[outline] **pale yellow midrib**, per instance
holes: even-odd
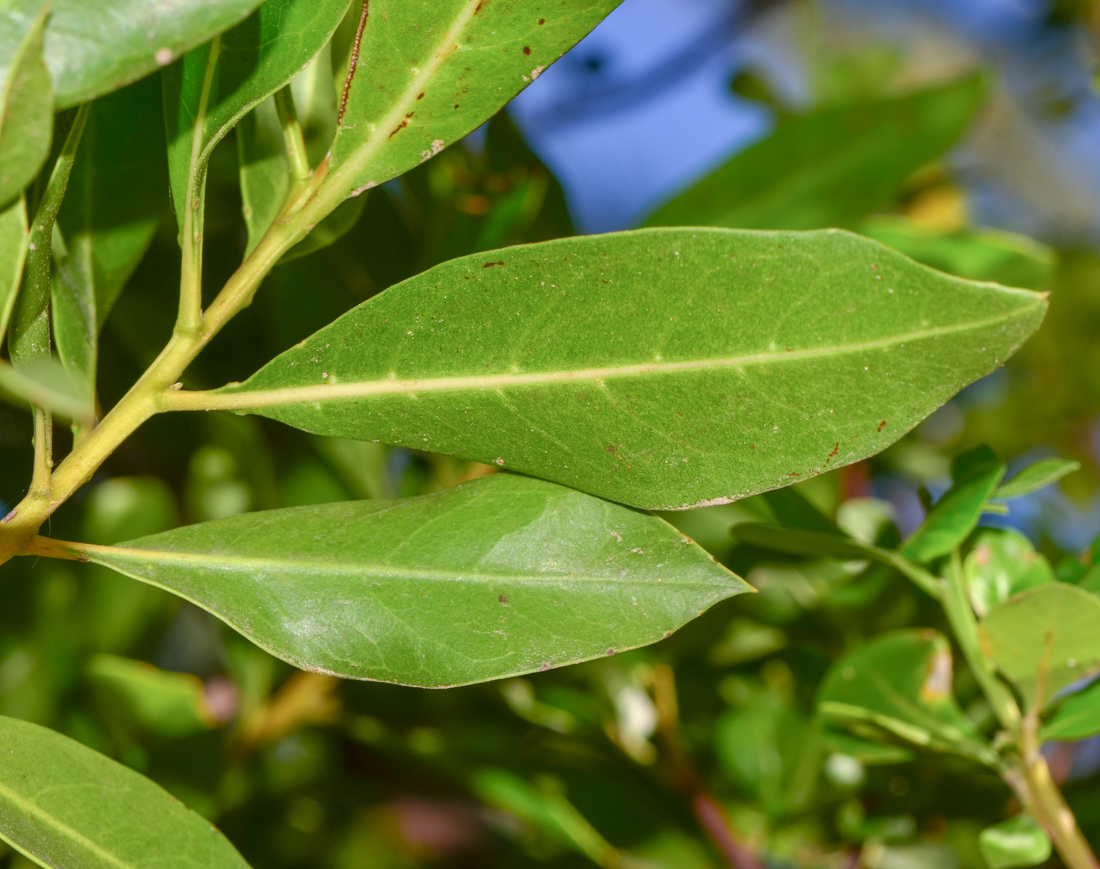
[[[937,327],[871,341],[835,346],[785,351],[769,351],[737,356],[675,362],[652,362],[594,368],[522,373],[399,380],[391,379],[344,383],[334,382],[335,372],[330,374],[330,382],[317,385],[267,390],[241,390],[229,393],[180,391],[165,393],[161,399],[161,408],[166,411],[195,409],[212,410],[254,409],[291,404],[301,404],[384,395],[466,390],[492,390],[522,386],[597,381],[619,377],[667,374],[768,364],[780,364],[808,359],[879,350],[907,343],[978,329],[1008,321],[1027,309],[1018,309],[1009,314],[947,327]]]
[[[141,562],[173,564],[238,571],[243,568],[258,572],[268,570],[296,573],[310,572],[406,581],[419,580],[487,584],[507,582],[529,585],[559,585],[564,580],[587,580],[595,583],[622,582],[623,574],[600,575],[582,572],[549,572],[546,564],[528,574],[480,572],[460,569],[444,570],[421,567],[403,569],[398,565],[318,560],[258,558],[250,556],[98,546],[83,544],[68,544],[72,550],[87,553],[92,561],[117,569],[123,565],[135,571]],[[661,577],[659,587],[712,587],[721,583],[675,577]]]
[[[335,171],[330,183],[337,188],[341,185],[337,180],[349,175],[348,187],[352,186],[388,142],[390,133],[405,119],[410,108],[416,101],[416,95],[425,91],[430,80],[445,63],[455,48],[461,34],[473,19],[482,0],[466,0],[466,4],[440,42],[438,48],[431,58],[414,78],[390,111],[377,125],[369,137],[357,151]]]
[[[0,783],[0,796],[14,804],[20,812],[33,817],[69,840],[84,848],[109,865],[123,869],[135,869],[135,864],[124,862],[99,846],[34,803]],[[41,855],[34,855],[24,851],[23,846],[12,842],[19,850],[38,862],[43,861]]]

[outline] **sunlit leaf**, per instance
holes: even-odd
[[[841,232],[763,233],[720,230],[646,230],[529,245],[453,260],[377,295],[267,365],[245,383],[210,394],[173,393],[164,399],[166,408],[220,408],[260,413],[314,433],[375,440],[469,458],[539,476],[636,506],[666,510],[728,501],[794,482],[867,457],[889,445],[966,384],[1001,364],[1038,325],[1046,306],[1041,295],[947,278],[870,241]]]
[[[247,864],[216,828],[145,777],[57,733],[30,723],[4,717],[0,719],[0,740],[5,748],[0,753],[0,836],[44,866],[66,869],[132,869],[154,865],[166,869],[192,869],[199,866],[215,869],[247,869]]]
[[[1054,573],[1045,557],[1036,553],[1030,542],[1016,531],[991,531],[982,531],[964,562],[964,573],[969,597],[977,613],[982,616],[998,604],[1027,589],[1054,581]]]
[[[43,60],[43,43],[46,15],[44,11],[29,17],[6,51],[0,48],[0,75],[4,76],[0,90],[0,204],[7,206],[37,175],[50,152],[53,130],[53,92],[49,73]],[[0,47],[4,43],[3,23],[7,10],[0,10]]]
[[[997,488],[995,498],[1014,498],[1023,496],[1053,484],[1065,476],[1080,469],[1080,462],[1057,458],[1049,458],[1033,463],[1019,472],[1011,479]]]
[[[1052,740],[1074,741],[1087,738],[1100,732],[1100,681],[1095,681],[1086,688],[1070,695],[1057,704],[1047,718],[1040,731],[1040,737],[1043,741]]]
[[[0,344],[6,334],[21,281],[26,254],[29,231],[25,198],[21,196],[0,211]]]
[[[1030,815],[1021,814],[983,830],[979,836],[979,845],[982,855],[990,869],[1017,869],[1045,864],[1051,855],[1053,845],[1048,835],[1041,825]]]
[[[662,520],[546,482],[508,475],[494,475],[439,493],[396,502],[372,501],[330,504],[248,514],[166,532],[115,548],[79,547],[86,558],[169,590],[204,607],[267,650],[300,667],[349,677],[437,687],[501,678],[606,655],[659,640],[718,601],[750,588]]]
[[[0,10],[0,64],[7,65],[37,14],[49,7],[50,14],[45,41],[45,57],[60,109],[70,107],[117,89],[163,67],[177,57],[244,19],[258,4],[259,0],[188,0],[182,3],[141,0],[9,0]]]

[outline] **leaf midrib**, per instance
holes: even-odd
[[[252,391],[246,386],[233,388],[233,392],[194,392],[180,391],[166,393],[162,398],[163,410],[182,410],[198,408],[209,410],[249,409],[383,395],[466,390],[492,390],[512,387],[602,380],[619,377],[671,374],[694,371],[784,363],[885,349],[899,345],[983,328],[1012,320],[1032,309],[1030,305],[1002,315],[957,325],[919,330],[872,341],[818,348],[761,352],[736,356],[672,362],[649,362],[605,367],[538,372],[397,380],[393,379],[359,381],[344,383],[330,381],[316,385]],[[1036,296],[1035,307],[1042,303],[1040,297]]]
[[[627,581],[624,577],[633,574],[625,570],[615,575],[601,575],[582,572],[550,573],[540,570],[537,574],[498,573],[458,570],[441,570],[419,567],[406,570],[392,565],[321,560],[309,561],[302,559],[259,558],[244,555],[232,555],[143,549],[123,547],[103,547],[82,544],[71,546],[76,551],[86,553],[91,560],[109,567],[115,567],[111,560],[122,560],[134,569],[142,563],[175,564],[194,566],[207,565],[211,568],[238,571],[245,567],[253,571],[270,570],[290,573],[311,572],[398,580],[402,582],[420,580],[464,583],[490,584],[503,582],[530,585],[557,585],[564,581],[584,580],[597,584],[615,583],[622,584]],[[673,577],[654,579],[663,587],[723,587],[717,583]],[[634,585],[647,585],[635,581]]]
[[[123,869],[134,869],[135,864],[124,862],[89,839],[37,804],[0,783],[0,796],[14,804],[22,814],[32,816],[57,833],[84,848],[108,864]],[[28,854],[19,843],[11,842],[18,850],[40,863],[43,858],[39,855]]]

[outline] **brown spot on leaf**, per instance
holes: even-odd
[[[392,138],[399,131],[407,126],[408,120],[404,120],[390,133],[388,138]]]
[[[887,420],[882,420],[878,426],[876,431],[880,432],[885,428]]]
[[[423,93],[422,91],[417,97],[416,99],[419,100],[423,99],[423,98],[425,95],[424,91]]]
[[[791,472],[786,475],[786,476],[791,478],[801,476],[800,472]]]
[[[483,265],[483,268],[488,268],[498,266],[502,266],[505,264],[504,261],[496,261],[494,262],[488,262]]]
[[[839,451],[839,442],[836,442],[832,451],[827,457],[825,464],[827,467],[833,459],[837,456]]]
[[[545,19],[539,19],[538,24],[540,26],[545,24]]]
[[[613,454],[617,452],[615,445],[609,444],[605,449],[606,452]]]
[[[503,595],[500,595],[498,599],[500,604],[505,605],[507,605],[508,602],[506,596],[502,594]]]
[[[529,55],[531,54],[531,50],[529,46],[525,46],[523,49],[523,54],[525,55]]]
[[[613,648],[608,648],[606,652],[606,656],[611,656],[615,654],[616,650]]]
[[[551,665],[547,663],[539,665],[539,671],[544,672],[551,669]]]

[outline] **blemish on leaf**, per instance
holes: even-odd
[[[544,672],[552,668],[549,663],[544,663],[539,666],[539,671]]]
[[[605,451],[609,453],[614,454],[618,451],[615,446],[616,445],[610,444],[605,447]]]
[[[878,426],[877,431],[880,432],[883,430],[886,425],[887,420],[882,420]]]
[[[408,123],[408,119],[406,118],[390,133],[388,138],[392,138],[398,132],[402,129],[406,127]]]
[[[539,19],[538,24],[540,26],[545,24],[545,19]]]
[[[836,442],[833,449],[827,457],[824,464],[828,466],[834,458],[838,455],[839,449],[839,442]]]
[[[522,50],[525,56],[526,55],[530,55],[531,51],[530,47],[529,46],[525,46]]]
[[[506,596],[502,594],[498,598],[499,603],[503,605],[507,605],[508,601]]]
[[[165,66],[172,62],[174,58],[174,52],[169,48],[165,47],[157,50],[155,54],[155,60],[159,66]]]
[[[420,100],[424,98],[425,94],[426,93],[422,92],[415,99]]]
[[[945,650],[940,650],[933,655],[921,692],[922,699],[928,701],[941,701],[950,696],[952,685],[952,659],[950,653]]]
[[[608,656],[612,656],[616,654],[616,650],[613,648],[608,648],[606,652],[607,657]]]
[[[505,264],[503,261],[496,261],[494,262],[489,262],[484,264],[482,268],[488,268],[500,265],[501,266]]]

